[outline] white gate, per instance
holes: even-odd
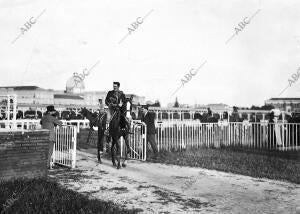
[[[128,155],[128,158],[133,159],[144,161],[146,161],[147,141],[146,132],[147,134],[147,128],[145,123],[138,121],[132,121],[131,126],[131,133],[129,137],[129,141],[130,151]],[[121,156],[125,158],[125,148],[126,146],[123,137],[121,139]]]
[[[69,126],[57,126],[55,129],[56,140],[55,142],[54,149],[52,157],[52,162],[61,165],[66,166],[71,168],[75,168],[76,160],[76,151],[77,135],[77,131],[76,126],[71,126],[67,125]]]

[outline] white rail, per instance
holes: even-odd
[[[3,129],[3,130],[12,129],[13,126],[14,128],[14,130],[20,130],[37,129],[41,128],[40,121],[40,119],[19,119],[17,120],[12,120],[8,121],[4,120],[0,120],[0,128],[1,126],[0,130]],[[65,125],[71,125],[76,126],[77,133],[79,133],[80,128],[85,128],[89,127],[89,120],[85,119],[83,120],[61,120],[64,126]]]
[[[52,157],[52,162],[55,163],[72,168],[75,168],[76,164],[76,154],[77,134],[77,130],[75,126],[71,126],[67,125],[69,126],[57,126],[55,129],[55,135],[56,139],[54,147],[54,149]]]
[[[81,120],[61,120],[64,125],[71,125],[76,126],[77,133],[79,133],[81,127],[82,128],[88,128],[89,126],[89,120],[85,119]]]
[[[300,124],[284,123],[250,123],[246,122],[214,123],[206,123],[194,122],[188,123],[184,121],[170,122],[156,123],[156,138],[159,150],[163,149],[168,150],[178,150],[188,148],[196,148],[204,146],[207,147],[226,147],[233,146],[264,149],[287,150],[296,150],[300,149]]]
[[[128,158],[133,159],[144,161],[146,161],[147,147],[147,135],[146,137],[147,129],[146,124],[142,122],[137,121],[133,121],[131,124],[131,130],[132,134],[129,135],[129,144],[130,150],[128,156]],[[121,157],[125,157],[125,151],[126,144],[125,146],[125,141],[122,137],[121,140]]]

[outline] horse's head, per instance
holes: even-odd
[[[132,102],[133,96],[129,97],[131,98],[126,98],[125,101],[125,103],[123,103],[123,107],[122,105],[121,110],[122,114],[124,114],[127,118],[131,119],[132,106]]]
[[[91,113],[85,106],[84,108],[81,108],[80,112],[79,110],[79,114],[80,114],[85,118],[89,118]]]

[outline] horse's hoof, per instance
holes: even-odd
[[[121,166],[119,165],[118,164],[117,169],[121,169]]]
[[[113,163],[113,166],[116,167],[117,166],[116,163]]]
[[[100,160],[97,161],[99,162],[97,163],[102,164],[102,161]]]
[[[122,167],[126,168],[125,167],[128,165],[123,163],[122,166]]]

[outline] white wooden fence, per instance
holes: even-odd
[[[61,122],[65,125],[72,125],[76,127],[77,134],[78,132],[79,134],[80,128],[88,128],[89,126],[89,120],[85,119],[80,119],[82,120],[61,120]]]
[[[178,150],[187,148],[210,147],[241,147],[264,149],[287,150],[296,150],[300,149],[300,124],[284,123],[264,123],[235,122],[215,123],[201,123],[198,121],[178,121],[174,122],[164,121],[161,123],[156,123],[156,138],[159,150],[163,149],[166,150]]]
[[[4,120],[0,120],[0,126],[1,126],[3,130],[12,129],[13,126],[14,128],[14,130],[25,130],[40,129],[41,127],[40,123],[40,119],[18,119],[16,120],[9,120],[11,121]],[[64,124],[62,125],[72,125],[76,127],[76,130],[78,134],[80,129],[81,128],[85,128],[89,127],[89,120],[85,119],[83,120],[62,120],[60,121]]]

